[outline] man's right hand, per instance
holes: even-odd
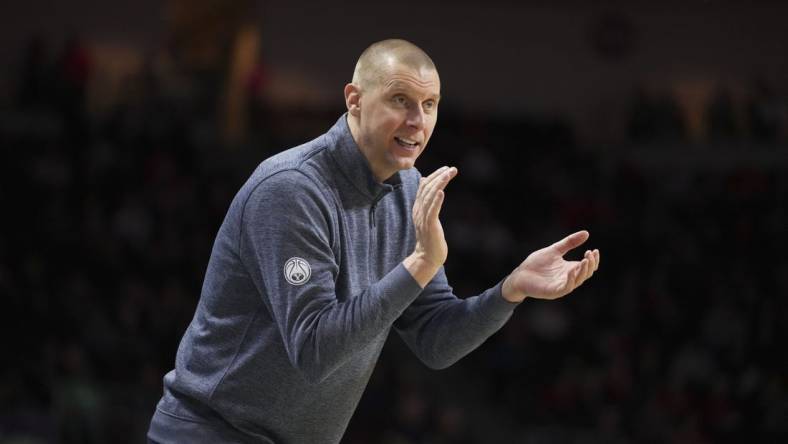
[[[403,264],[422,288],[426,286],[446,260],[448,251],[443,229],[439,219],[439,215],[444,199],[444,190],[449,181],[457,175],[457,168],[443,166],[425,178],[421,178],[414,204],[412,214],[416,235],[416,245],[413,253],[404,260]]]

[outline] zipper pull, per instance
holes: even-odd
[[[371,227],[376,227],[375,214],[376,203],[373,203],[370,208],[370,217]]]

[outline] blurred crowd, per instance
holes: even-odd
[[[498,282],[529,253],[581,228],[591,231],[590,245],[602,252],[601,270],[576,293],[555,302],[526,300],[503,329],[468,357],[445,371],[428,371],[393,333],[343,441],[349,443],[683,443],[784,442],[788,439],[788,358],[780,344],[788,335],[788,213],[788,161],[757,162],[759,150],[787,153],[785,102],[768,84],[758,83],[741,119],[724,90],[708,105],[708,138],[701,151],[715,167],[683,163],[682,156],[698,147],[689,143],[680,107],[668,96],[634,95],[627,128],[629,143],[613,150],[592,146],[577,138],[570,123],[560,117],[476,115],[444,108],[435,134],[418,167],[425,172],[447,163],[458,166],[461,175],[449,187],[442,217],[450,248],[446,270],[458,296],[469,297]],[[24,53],[12,89],[0,107],[0,204],[5,208],[0,239],[0,290],[4,303],[6,365],[0,366],[0,443],[140,443],[161,392],[161,377],[173,367],[177,345],[194,311],[215,234],[235,192],[262,159],[327,130],[343,110],[275,109],[252,99],[246,112],[252,117],[245,138],[229,146],[223,142],[211,78],[184,73],[188,93],[171,91],[149,63],[128,79],[118,100],[100,113],[91,112],[86,101],[95,62],[85,44],[74,38],[54,58],[35,40]],[[720,166],[713,163],[719,140],[734,137],[750,149],[734,153],[741,160]],[[640,163],[637,148],[662,142],[663,163]]]

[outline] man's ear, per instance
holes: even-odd
[[[348,83],[344,89],[344,93],[346,104],[347,109],[349,114],[358,117],[360,116],[361,94],[360,88],[356,84],[352,83]]]

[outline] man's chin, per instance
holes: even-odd
[[[414,157],[395,157],[393,164],[396,165],[397,170],[404,170],[409,169],[414,167],[416,158]]]
[[[408,169],[413,167],[417,158],[419,157],[420,151],[407,152],[403,152],[403,150],[394,150],[391,152],[389,152],[389,158],[392,163],[396,164],[399,169]]]

